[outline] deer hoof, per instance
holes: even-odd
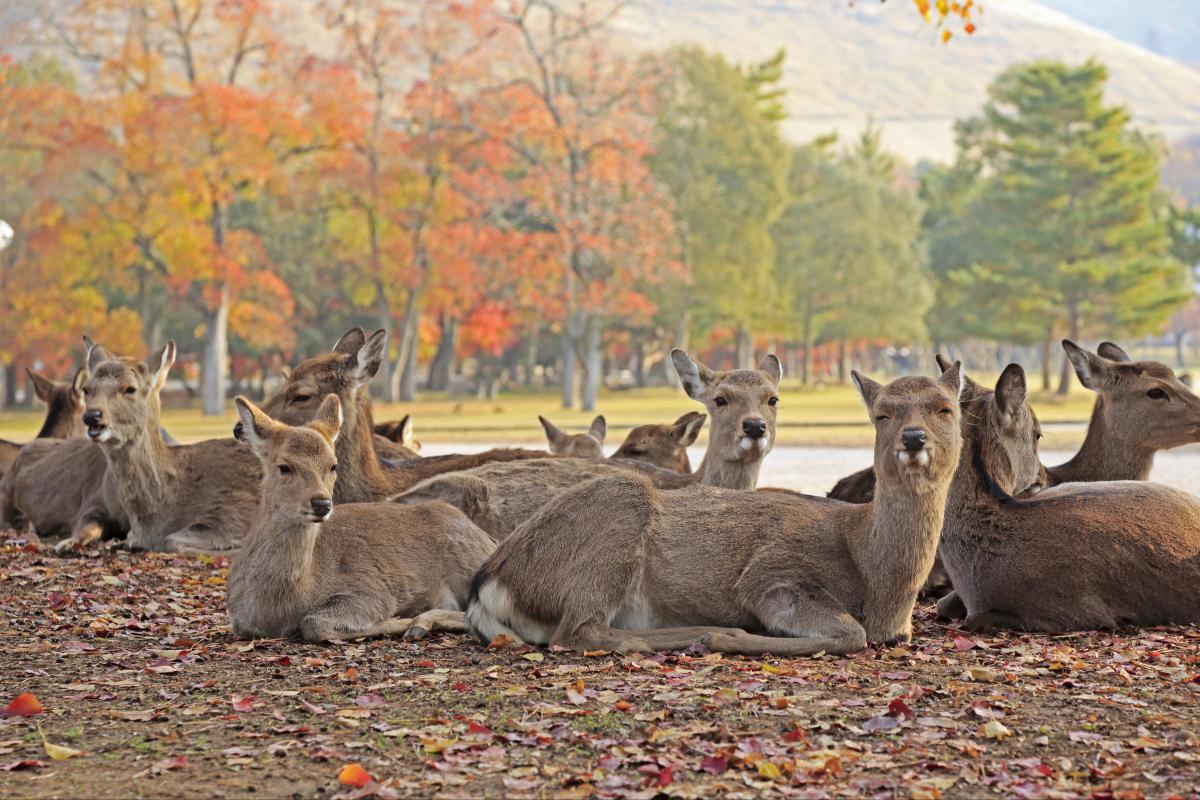
[[[410,641],[420,640],[425,638],[429,635],[429,630],[423,627],[417,625],[413,625],[406,630],[403,635],[403,640]]]

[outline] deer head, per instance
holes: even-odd
[[[75,436],[83,432],[82,415],[85,409],[83,386],[88,374],[83,368],[78,369],[70,382],[56,381],[45,377],[27,368],[26,373],[36,395],[47,404],[48,410],[43,426],[37,437],[65,438]]]
[[[134,443],[150,432],[159,437],[160,392],[176,357],[176,346],[172,340],[142,361],[113,355],[105,348],[84,337],[87,348],[87,378],[83,386],[85,409],[82,417],[88,437],[103,446],[119,447]]]
[[[719,373],[694,360],[683,349],[672,350],[672,361],[684,389],[691,398],[704,404],[712,420],[710,429],[708,455],[724,462],[758,462],[770,451],[775,439],[776,411],[779,398],[778,386],[782,373],[780,362],[775,355],[767,355],[756,370],[733,370]]]
[[[544,417],[538,417],[547,437],[550,451],[553,455],[590,459],[599,459],[604,457],[602,447],[607,431],[606,419],[602,416],[597,416],[592,422],[587,432],[582,434],[570,434],[560,429]]]
[[[965,386],[960,364],[955,362],[936,380],[920,376],[906,376],[884,386],[857,372],[851,373],[875,427],[875,472],[880,485],[901,485],[922,493],[947,485],[949,477],[957,468],[962,447],[960,397]]]
[[[682,416],[670,425],[644,425],[633,428],[613,456],[615,458],[626,458],[638,460],[681,473],[691,473],[691,466],[686,449],[695,442],[707,418],[705,414],[693,411]]]
[[[312,419],[303,427],[292,427],[273,419],[241,395],[234,400],[243,427],[243,436],[263,464],[261,507],[271,518],[283,523],[321,523],[330,518],[337,463],[334,446],[342,424],[341,404],[337,395],[329,394],[322,401]]]

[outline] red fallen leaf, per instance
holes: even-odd
[[[351,683],[355,683],[358,681],[359,671],[356,667],[349,667],[341,675],[342,680]]]
[[[785,741],[792,742],[797,742],[805,740],[807,737],[806,731],[796,728],[785,733],[783,737]]]
[[[289,656],[284,655],[279,657],[275,658],[268,659],[269,662],[277,664],[281,666],[290,666],[292,662]]]
[[[181,755],[164,759],[154,763],[151,767],[151,771],[157,774],[163,772],[187,768],[188,764],[184,756]]]
[[[486,649],[491,650],[502,649],[512,644],[514,640],[509,636],[505,634],[499,634],[490,641],[486,647]]]
[[[361,789],[371,782],[372,778],[368,772],[358,763],[352,763],[343,767],[338,774],[338,780],[341,784],[355,787]]]
[[[57,609],[69,604],[69,597],[64,593],[56,591],[49,591],[47,597],[50,609]]]
[[[469,687],[464,683],[460,682],[455,682],[457,683],[452,684],[451,689],[458,692],[464,692],[469,691]]]
[[[414,665],[418,667],[425,668],[432,668],[436,665],[432,660],[426,659],[415,661]]]
[[[960,652],[969,650],[977,646],[976,642],[966,637],[960,636],[956,636],[954,642],[955,650]]]
[[[728,768],[728,759],[723,756],[719,757],[705,756],[702,760],[700,769],[710,774],[717,775],[724,773]]]
[[[8,763],[0,766],[0,771],[4,771],[8,772],[29,769],[34,769],[44,767],[45,763],[39,760],[33,759],[25,759]]]
[[[614,704],[614,709],[622,712],[626,712],[632,709],[633,707],[631,703],[622,700]]]
[[[669,785],[673,782],[673,765],[669,765],[659,768],[651,764],[647,764],[638,769],[649,776],[645,785],[663,787]]]
[[[902,698],[896,697],[888,704],[888,714],[894,717],[905,719],[915,719],[915,714]]]
[[[376,707],[383,706],[385,703],[384,699],[380,696],[375,694],[366,694],[356,697],[355,704],[362,707]]]
[[[493,731],[486,726],[471,720],[468,725],[468,730],[470,734],[481,735],[493,735]]]
[[[4,716],[13,716],[28,717],[43,713],[43,706],[35,695],[31,693],[23,693],[18,695],[9,703],[4,712]]]
[[[254,695],[249,695],[238,698],[234,698],[232,702],[233,707],[236,711],[243,712],[248,712],[253,710],[253,704],[256,698]]]

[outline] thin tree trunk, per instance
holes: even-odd
[[[576,395],[576,380],[578,369],[577,346],[582,333],[582,311],[575,311],[570,315],[563,328],[561,345],[562,351],[561,399],[563,408],[568,409],[574,408]]]
[[[382,282],[376,281],[376,307],[377,323],[379,327],[387,331],[389,340],[392,332],[393,324],[389,303]],[[386,347],[381,365],[382,373],[381,377],[383,401],[391,403],[396,402],[396,387],[394,383],[394,368],[388,352]]]
[[[441,333],[437,349],[430,366],[428,384],[430,391],[446,391],[449,386],[457,345],[459,326],[459,321],[443,311],[441,318]]]
[[[753,368],[752,342],[749,334],[743,325],[739,324],[736,329],[735,336],[735,340],[734,369],[749,369]]]
[[[408,343],[405,350],[406,356],[405,360],[397,366],[401,368],[398,394],[400,402],[411,402],[415,400],[416,390],[416,375],[418,367],[417,356],[419,345],[419,314],[414,310],[406,319],[406,336]]]
[[[227,284],[222,284],[220,289],[217,308],[206,315],[206,328],[203,355],[201,381],[202,411],[206,415],[220,415],[224,413],[226,396],[228,353],[228,323],[230,303],[230,291]]]
[[[647,382],[646,367],[646,351],[644,339],[639,336],[636,340],[634,347],[633,358],[634,359],[633,368],[635,382],[638,387],[645,387]]]
[[[847,340],[840,337],[838,347],[838,375],[840,383],[845,383],[847,379]]]
[[[804,316],[803,349],[802,371],[801,376],[802,384],[806,386],[810,384],[812,377],[812,369],[815,329],[815,316],[812,299],[809,295],[806,299]]]
[[[1043,392],[1049,392],[1052,388],[1052,366],[1054,343],[1053,331],[1051,330],[1044,341],[1042,351],[1042,374]]]
[[[601,324],[598,319],[592,318],[587,322],[585,338],[584,383],[582,401],[582,410],[590,412],[596,409],[599,391],[603,377],[603,363],[601,341]]]
[[[10,365],[4,364],[0,366],[0,414],[4,411],[8,404],[8,396],[9,382],[8,377]]]
[[[539,322],[535,321],[530,330],[528,346],[526,351],[524,383],[527,387],[533,385],[538,362],[540,332],[540,326]]]
[[[1175,345],[1177,365],[1181,370],[1187,366],[1186,361],[1185,344],[1187,336],[1187,332],[1183,330],[1179,330],[1175,332]]]
[[[1074,375],[1073,365],[1064,353],[1061,366],[1059,387],[1057,391],[1058,395],[1064,397],[1069,396]],[[1072,301],[1068,301],[1069,325],[1069,336],[1071,340],[1077,342],[1079,338],[1079,317],[1077,305]]]

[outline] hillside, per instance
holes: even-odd
[[[638,0],[617,20],[622,31],[639,46],[656,49],[693,41],[741,62],[762,59],[781,47],[788,49],[787,82],[790,89],[788,135],[799,142],[834,129],[845,135],[860,130],[869,116],[883,125],[887,145],[909,159],[949,160],[953,152],[952,121],[976,112],[983,103],[988,82],[1009,64],[1037,58],[1054,58],[1076,63],[1093,55],[1109,65],[1112,74],[1111,97],[1130,106],[1140,121],[1152,124],[1169,142],[1200,133],[1200,72],[1076,21],[1032,0],[987,0],[974,37],[957,32],[950,44],[940,44],[935,31],[914,13],[910,2],[862,0],[852,6],[845,0]]]

